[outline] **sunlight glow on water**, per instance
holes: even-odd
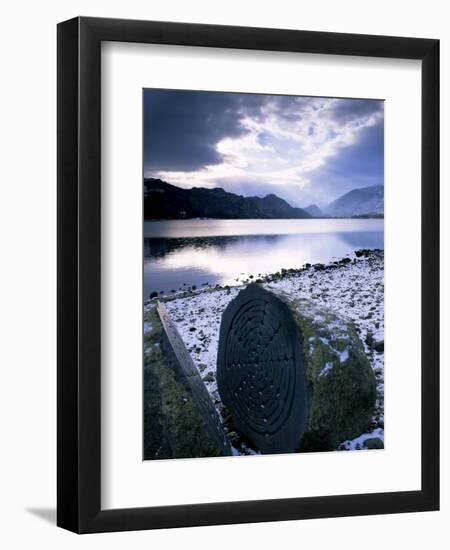
[[[204,284],[235,284],[251,275],[256,277],[285,269],[302,267],[306,263],[325,263],[342,257],[360,248],[384,248],[384,219],[359,220],[355,219],[271,220],[253,220],[195,220],[153,221],[144,223],[144,297],[153,291],[169,292],[194,285],[200,287]]]

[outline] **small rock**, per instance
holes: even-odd
[[[364,439],[364,444],[367,449],[384,449],[384,443],[380,438],[376,437],[374,438],[369,438],[365,440]]]
[[[211,372],[209,372],[204,378],[203,376],[203,381],[206,382],[213,382],[215,379],[214,374]]]
[[[374,340],[373,335],[371,332],[367,332],[366,338],[365,339],[366,343],[369,348],[373,349],[374,344]]]
[[[372,347],[375,351],[380,352],[384,352],[384,341],[377,341],[373,343]]]

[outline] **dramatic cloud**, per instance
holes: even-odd
[[[384,180],[384,123],[380,123],[360,129],[357,135],[357,139],[353,144],[341,149],[339,153],[327,159],[325,163],[310,175],[311,188],[316,190],[317,202],[328,203],[328,198],[338,196],[358,187],[364,187],[372,185],[383,184]]]
[[[251,113],[255,117],[259,116],[258,107],[264,103],[264,96],[233,94],[179,91],[146,90],[144,94],[144,149],[145,169],[151,171],[192,171],[209,165],[220,164],[223,160],[223,156],[216,146],[223,138],[236,138],[245,134],[247,130],[242,124],[243,112]]]
[[[144,171],[146,176],[160,177],[173,184],[188,187],[196,186],[219,187],[243,194],[263,195],[273,191],[294,204],[303,205],[307,202],[325,203],[353,188],[383,182],[383,154],[384,110],[382,101],[201,92],[146,90],[144,94]]]

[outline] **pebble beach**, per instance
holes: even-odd
[[[216,286],[180,292],[164,299],[165,305],[201,376],[227,431],[236,454],[252,454],[256,452],[234,432],[229,416],[223,406],[217,389],[216,374],[217,353],[221,318],[226,307],[247,284],[256,282],[269,290],[276,290],[300,298],[308,298],[318,305],[336,313],[353,323],[363,345],[376,379],[377,387],[377,400],[371,423],[367,431],[352,440],[341,442],[336,450],[353,450],[383,448],[384,442],[384,252],[378,249],[363,249],[326,264],[306,264],[300,269],[288,269],[262,277],[253,276],[232,286]],[[144,315],[153,309],[156,303],[155,299],[144,301]],[[149,329],[144,322],[144,331]]]

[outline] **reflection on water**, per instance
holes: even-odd
[[[307,263],[327,262],[333,259],[342,257],[360,248],[384,248],[383,220],[325,220],[188,220],[144,222],[144,297],[155,291],[167,293],[194,285],[198,287],[207,284],[233,284],[252,275],[256,277],[289,268],[298,268]]]

